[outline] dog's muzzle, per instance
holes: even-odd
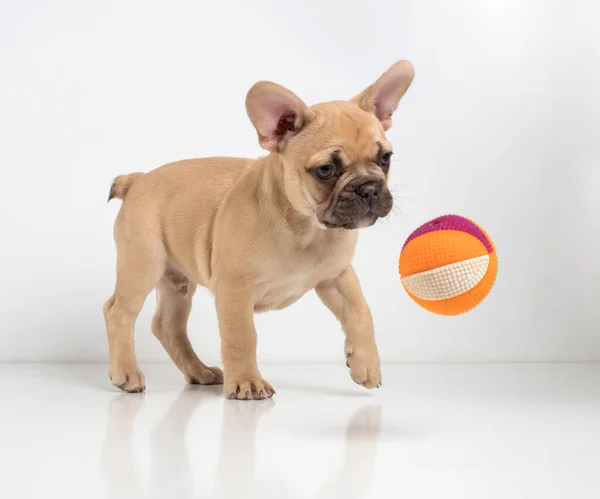
[[[327,228],[336,228],[353,229],[373,225],[377,219],[388,215],[393,205],[393,200],[385,181],[378,179],[368,178],[366,179],[357,179],[348,183],[339,194],[321,221]]]

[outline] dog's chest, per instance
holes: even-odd
[[[314,254],[309,251],[304,254],[298,255],[285,261],[285,259],[274,263],[273,267],[267,274],[264,280],[257,286],[257,299],[255,308],[257,312],[284,308],[292,304],[309,291],[313,289],[322,281],[333,278],[340,274],[350,263],[352,255],[352,251],[346,251]]]

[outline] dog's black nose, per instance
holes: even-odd
[[[378,197],[381,190],[381,183],[376,181],[369,181],[362,184],[356,188],[356,193],[361,197],[369,204],[371,204],[376,201]]]

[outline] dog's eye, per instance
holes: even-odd
[[[330,179],[335,173],[335,169],[333,165],[324,165],[316,168],[315,171],[316,176],[321,179]]]
[[[386,152],[381,155],[380,160],[380,165],[385,172],[387,172],[389,168],[391,160],[392,154],[394,153],[390,152]]]

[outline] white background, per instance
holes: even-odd
[[[105,361],[107,354],[101,304],[113,291],[115,254],[111,228],[120,203],[105,204],[110,181],[116,174],[148,170],[178,159],[215,155],[259,156],[261,152],[244,109],[245,92],[256,80],[269,79],[289,87],[308,103],[354,96],[397,59],[411,59],[416,67],[416,80],[401,104],[389,136],[396,149],[392,178],[402,215],[363,232],[354,262],[374,314],[381,355],[385,361],[490,360],[600,360],[600,129],[599,3],[590,1],[552,2],[533,0],[484,1],[290,2],[27,1],[1,0],[0,5],[0,220],[1,224],[0,361]],[[403,241],[417,225],[448,211],[468,216],[483,226],[497,243],[500,265],[497,283],[488,299],[474,311],[459,318],[439,318],[420,309],[404,293],[397,274],[397,260]],[[311,293],[290,309],[257,317],[261,360],[337,361],[342,359],[342,335],[336,322]],[[203,289],[196,296],[189,330],[201,358],[218,361],[218,336],[211,296]],[[154,302],[151,296],[137,324],[137,351],[141,362],[168,360],[149,328]]]

